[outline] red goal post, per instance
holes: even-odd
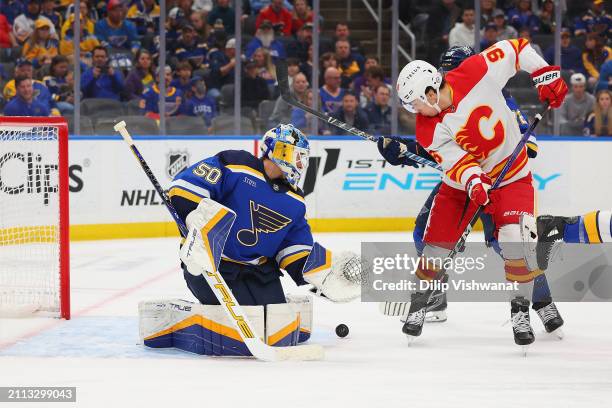
[[[69,226],[69,175],[68,152],[68,127],[65,119],[56,117],[10,117],[0,116],[0,316],[20,316],[35,313],[47,314],[66,319],[70,319]]]

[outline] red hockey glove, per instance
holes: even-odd
[[[466,187],[469,197],[475,204],[479,206],[483,206],[489,203],[489,199],[488,192],[492,184],[491,180],[484,172],[479,175],[474,175],[469,178]]]
[[[531,75],[539,94],[540,101],[547,102],[551,108],[556,108],[560,107],[569,89],[561,76],[560,67],[558,66],[547,66],[535,71]]]

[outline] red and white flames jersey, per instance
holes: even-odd
[[[435,159],[442,167],[444,171],[443,181],[450,186],[463,190],[468,179],[474,174],[486,173],[494,180],[499,174],[522,137],[515,115],[507,106],[502,90],[506,83],[520,68],[530,73],[548,65],[523,38],[498,42],[481,53],[468,58],[458,67],[445,76],[446,83],[450,86],[453,106],[435,117],[417,115],[416,128],[417,140]],[[526,149],[523,149],[503,180],[502,186],[524,177],[530,173]]]

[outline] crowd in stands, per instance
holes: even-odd
[[[149,118],[188,116],[202,119],[202,135],[213,132],[215,117],[232,115],[236,63],[239,58],[243,70],[240,79],[242,112],[263,130],[280,122],[291,121],[308,132],[313,122],[308,114],[285,103],[278,92],[275,62],[282,58],[288,62],[291,92],[302,102],[309,103],[316,97],[323,111],[358,128],[380,135],[391,134],[391,88],[389,75],[376,56],[365,54],[359,41],[352,36],[350,22],[339,22],[327,27],[323,18],[318,62],[313,60],[313,14],[310,0],[243,0],[243,10],[235,10],[231,0],[166,0],[166,66],[159,67],[160,41],[159,35],[160,9],[157,0],[80,0],[80,60],[74,61],[75,16],[73,0],[0,0],[0,110],[5,115],[72,115],[74,111],[74,65],[80,66],[80,98],[117,101]],[[562,123],[579,133],[594,136],[612,135],[612,110],[610,106],[612,78],[612,21],[603,0],[569,2],[560,27],[556,27],[555,2],[548,0],[478,0],[481,7],[481,50],[500,40],[520,37],[529,39],[538,53],[550,63],[554,63],[554,48],[550,37],[559,30],[561,34],[561,66],[571,84],[572,91],[561,110]],[[476,16],[473,0],[402,0],[402,18],[409,23],[417,15],[427,15],[424,31],[427,44],[418,56],[437,65],[440,54],[453,45],[474,45]],[[399,109],[400,132],[414,132],[414,116]],[[236,50],[236,12],[242,24],[242,50]],[[159,113],[160,78],[165,77],[165,112]],[[318,90],[311,90],[314,63],[319,67]],[[338,134],[339,130],[319,123],[319,133]]]

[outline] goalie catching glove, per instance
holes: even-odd
[[[361,284],[363,280],[363,274],[360,257],[353,253],[347,251],[334,254],[319,244],[315,243],[305,263],[303,271],[303,277],[305,281],[313,285],[315,289],[313,292],[334,302],[348,302],[361,296]]]

